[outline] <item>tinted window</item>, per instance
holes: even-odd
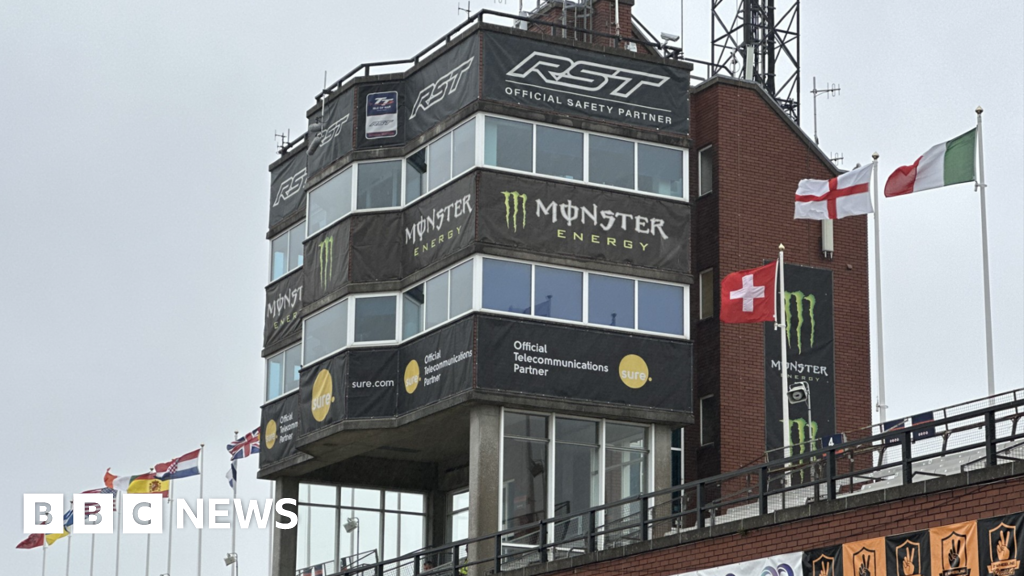
[[[278,279],[287,272],[289,253],[289,232],[275,238],[272,242],[271,281]]]
[[[327,355],[347,345],[347,301],[342,301],[305,320],[304,325],[303,344],[304,342],[303,362],[308,363],[316,359]]]
[[[266,399],[269,400],[277,397],[283,394],[283,378],[285,354],[279,353],[267,359],[266,376]]]
[[[499,118],[487,117],[485,121],[485,165],[494,166],[532,172],[532,125],[526,123],[513,121]]]
[[[547,439],[547,417],[537,415],[523,414],[512,412],[506,412],[504,416],[504,434],[507,436],[515,436],[542,439]]]
[[[490,259],[483,259],[483,308],[508,312],[523,313],[529,313],[531,308],[530,302],[531,292],[531,265]]]
[[[535,269],[535,290],[534,315],[539,316],[578,321],[582,321],[583,273],[538,266]]]
[[[301,346],[297,345],[290,348],[285,351],[285,357],[283,379],[283,392],[286,393],[298,388],[300,375],[299,371],[301,367]]]
[[[426,282],[426,319],[425,328],[428,329],[441,323],[448,319],[448,285],[449,277],[446,272]]]
[[[713,188],[713,167],[712,148],[709,147],[699,152],[699,195],[703,195],[711,192]]]
[[[406,161],[406,175],[405,192],[406,196],[405,201],[410,202],[421,196],[425,191],[426,182],[424,177],[427,171],[426,150],[425,148],[410,156]]]
[[[675,286],[645,282],[640,281],[638,285],[638,329],[643,330],[678,335],[684,335],[684,322],[683,305],[684,291],[681,286]]]
[[[303,242],[304,238],[303,229],[304,227],[300,224],[292,229],[289,234],[290,236],[289,242],[288,271],[293,270],[303,265]]]
[[[332,222],[350,212],[352,200],[351,193],[352,181],[350,168],[331,179],[311,192],[308,197],[307,236],[314,234],[324,228]]]
[[[361,209],[391,207],[399,205],[402,160],[393,161],[362,163],[358,165],[357,208]]]
[[[421,284],[410,289],[403,294],[403,315],[402,319],[403,327],[403,338],[408,338],[417,334],[423,330],[424,286]]]
[[[449,318],[456,316],[471,309],[472,305],[473,285],[473,274],[472,261],[461,264],[450,271],[450,295]]]
[[[589,142],[589,181],[596,183],[634,189],[634,158],[633,143],[620,140],[591,135]]]
[[[454,131],[453,148],[453,160],[452,175],[456,176],[472,167],[475,163],[475,119],[461,126]]]
[[[638,144],[637,154],[638,164],[638,190],[679,198],[683,198],[683,155],[681,150]]]
[[[356,298],[355,303],[355,342],[365,342],[391,340],[395,339],[396,307],[395,296],[380,296],[376,297]]]
[[[713,269],[704,270],[700,275],[700,319],[709,318],[713,316],[714,290]]]
[[[589,279],[589,291],[588,322],[594,324],[631,328],[634,328],[634,281],[625,279],[594,274],[590,274]]]
[[[537,173],[578,180],[583,180],[583,133],[537,125],[537,148],[536,169]]]
[[[428,171],[428,177],[429,181],[428,190],[433,189],[450,180],[451,174],[452,150],[451,151],[452,139],[451,134],[447,134],[429,146],[429,158],[430,168]]]

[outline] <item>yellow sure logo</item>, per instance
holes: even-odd
[[[333,383],[332,378],[328,370],[325,369],[320,371],[315,380],[313,385],[311,410],[315,421],[322,422],[327,416],[331,405],[334,401],[333,392]]]
[[[277,438],[277,425],[274,420],[270,420],[267,424],[265,429],[264,436],[266,447],[269,450],[275,446]]]
[[[650,380],[650,376],[647,364],[640,356],[634,354],[630,354],[623,357],[619,365],[619,375],[625,385],[633,389],[638,389],[644,386]]]
[[[420,369],[416,360],[411,360],[407,365],[404,374],[404,385],[408,394],[412,394],[417,388],[420,382]]]

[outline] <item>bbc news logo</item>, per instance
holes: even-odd
[[[261,509],[259,501],[252,500],[211,498],[196,500],[194,506],[184,499],[175,499],[175,527],[183,530],[186,519],[196,528],[225,529],[231,526],[230,516],[233,508],[239,528],[247,529],[253,524],[260,529],[266,529],[275,511],[279,518],[273,525],[278,529],[291,529],[297,527],[297,501],[287,497],[276,501],[266,498]],[[163,496],[159,494],[133,494],[125,493],[121,499],[122,534],[158,534],[163,532],[164,518]],[[76,534],[114,534],[114,494],[75,494],[72,501],[71,524]],[[23,505],[23,528],[25,534],[61,534],[65,527],[64,494],[25,494]]]

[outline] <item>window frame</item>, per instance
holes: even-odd
[[[353,213],[356,209],[356,182],[355,173],[357,169],[358,163],[354,162],[347,166],[306,193],[306,219],[305,238],[308,239],[330,228]],[[310,232],[309,228],[310,216],[309,212],[310,208],[309,196],[329,183],[337,178],[343,177],[348,172],[349,184],[350,204],[349,209],[346,213],[339,217],[327,222],[323,227],[316,231]]]
[[[270,286],[280,280],[297,270],[303,267],[301,263],[292,268],[288,268],[288,263],[286,262],[284,274],[283,273],[275,279],[273,275],[274,271],[273,267],[274,261],[274,242],[283,237],[287,237],[288,241],[288,245],[285,251],[286,257],[291,251],[291,233],[301,226],[305,232],[306,221],[308,220],[304,219],[290,227],[270,239],[270,249],[268,257],[268,282],[266,286]]]
[[[702,158],[705,153],[712,154],[713,145],[710,144],[701,148],[697,152],[698,191],[698,198],[712,194],[714,191],[714,183],[713,179],[714,175],[714,156],[711,156],[711,181],[709,189],[705,192],[703,190],[703,184],[704,176],[702,166]]]
[[[265,371],[264,384],[264,403],[272,402],[298,390],[298,385],[295,389],[287,390],[285,384],[287,380],[287,353],[297,348],[299,355],[299,368],[303,366],[302,361],[302,343],[299,342],[280,350],[271,355],[264,358],[264,367]],[[273,359],[281,356],[282,371],[281,376],[280,388],[282,392],[276,396],[270,398],[269,393],[270,384],[269,380],[270,372],[270,364]]]

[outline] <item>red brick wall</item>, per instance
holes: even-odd
[[[715,267],[716,319],[699,321],[697,290],[692,299],[693,336],[695,345],[695,402],[705,394],[716,394],[720,427],[715,449],[697,448],[699,435],[695,426],[687,430],[688,480],[741,468],[762,457],[764,448],[764,338],[762,325],[721,325],[718,321],[718,283],[725,274],[761,265],[764,259],[775,259],[779,243],[786,245],[786,262],[833,270],[834,280],[836,411],[836,431],[849,431],[871,424],[870,349],[868,294],[867,217],[860,216],[834,222],[835,260],[824,259],[820,247],[820,222],[793,219],[793,196],[800,178],[831,178],[828,162],[818,156],[753,88],[722,82],[693,94],[691,101],[691,133],[694,143],[691,158],[691,201],[693,205],[692,259],[694,276],[708,268]],[[713,193],[697,198],[697,151],[709,144],[713,146],[715,162]]]
[[[1024,478],[1017,478],[909,498],[835,514],[821,516],[718,537],[599,563],[581,566],[568,571],[553,573],[592,576],[618,576],[623,575],[654,576],[675,574],[761,558],[777,554],[801,551],[870,538],[888,536],[960,522],[1024,511]]]

